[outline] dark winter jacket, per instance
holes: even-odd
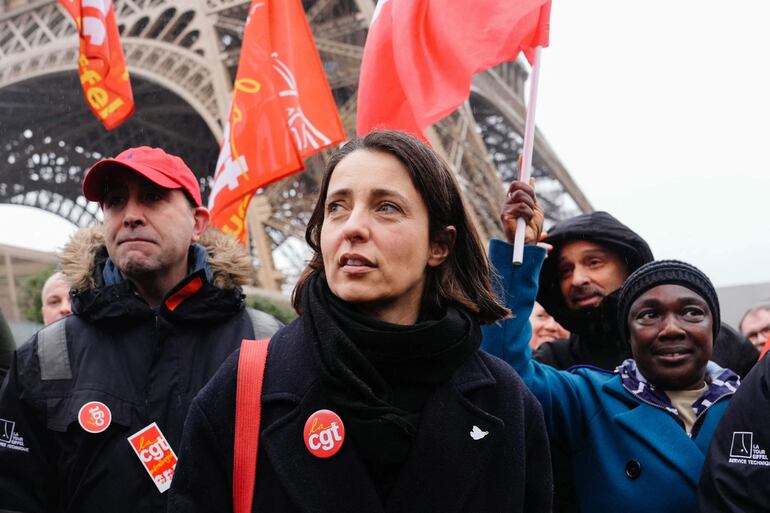
[[[328,389],[321,378],[313,351],[308,351],[308,337],[301,318],[279,331],[270,342],[262,399],[262,419],[253,512],[354,513],[400,512],[485,513],[550,511],[551,486],[548,447],[542,415],[534,399],[514,372],[503,362],[476,349],[444,384],[438,386],[421,411],[419,425],[411,450],[384,507],[363,461],[361,453],[348,433],[339,452],[326,460],[313,456],[304,445],[303,428],[310,415],[319,410],[333,408]],[[232,512],[233,451],[237,354],[231,357],[193,402],[187,421],[169,502],[169,513]],[[487,435],[474,440],[471,434],[475,426]]]
[[[0,417],[4,431],[0,443],[0,509],[18,512],[165,512],[167,495],[159,492],[127,438],[155,421],[174,451],[179,447],[184,419],[193,397],[244,339],[255,335],[239,286],[249,271],[249,259],[233,240],[211,233],[204,248],[191,249],[192,272],[168,294],[158,309],[153,309],[132,291],[127,281],[110,282],[103,271],[107,261],[99,230],[80,231],[63,254],[63,270],[77,291],[73,295],[73,314],[43,329],[16,352],[9,375],[0,394]],[[107,406],[112,417],[100,433],[87,432],[78,420],[81,408],[95,400]],[[267,314],[260,315],[267,333],[273,333],[280,325]]]
[[[770,504],[770,358],[764,357],[749,374],[730,403],[714,435],[702,473],[699,489],[699,505],[701,513],[754,513],[767,512]]]
[[[8,371],[16,345],[12,334],[3,314],[0,310],[0,381],[1,383]]]
[[[604,298],[598,307],[579,311],[572,310],[567,307],[559,286],[558,261],[559,250],[567,242],[582,240],[590,241],[612,249],[623,259],[629,275],[643,264],[653,260],[653,255],[648,245],[641,237],[608,213],[599,211],[568,219],[556,225],[550,232],[546,242],[554,246],[550,257],[545,261],[539,281],[538,302],[563,326],[571,332],[570,338],[542,344],[534,354],[533,358],[563,371],[575,365],[589,365],[612,371],[625,360],[632,357],[630,346],[627,341],[622,341],[617,325],[617,298],[619,291],[615,291]],[[756,362],[759,354],[750,342],[724,323],[714,344],[712,360],[721,366],[733,370],[743,378]]]
[[[714,341],[712,360],[721,366],[732,370],[742,378],[745,378],[757,362],[760,354],[756,347],[747,338],[725,323],[722,323],[717,337]]]

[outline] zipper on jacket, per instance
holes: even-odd
[[[145,381],[144,398],[144,410],[146,419],[150,420],[149,409],[149,402],[151,375],[160,350],[159,338],[160,340],[159,331],[159,311],[154,311],[154,326],[155,328],[153,336],[154,339],[153,344],[153,353],[151,357],[150,366],[148,370],[148,375]]]
[[[729,396],[734,395],[735,392],[726,392],[718,397],[713,401],[711,405],[704,409],[701,413],[697,415],[692,427],[691,432],[691,437],[694,437],[696,435],[700,428],[699,422],[706,412],[718,402],[724,398]],[[696,427],[698,428],[696,431]]]

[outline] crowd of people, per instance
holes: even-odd
[[[499,212],[506,240],[491,240],[487,253],[448,165],[424,142],[398,131],[379,131],[347,142],[330,156],[305,236],[313,253],[291,299],[299,318],[285,326],[268,314],[246,307],[242,288],[251,274],[251,257],[237,241],[211,228],[196,176],[181,159],[157,148],[137,147],[96,163],[84,177],[83,196],[101,206],[104,224],[77,232],[62,253],[61,266],[42,289],[43,328],[15,351],[0,316],[0,370],[5,374],[0,396],[0,510],[20,512],[333,512],[600,512],[760,512],[770,500],[769,360],[763,357],[770,331],[770,304],[757,305],[744,314],[737,331],[721,321],[719,300],[709,277],[691,263],[656,259],[644,238],[606,212],[593,212],[559,222],[547,231],[533,183],[512,182]],[[511,263],[517,218],[527,221],[522,265]]]

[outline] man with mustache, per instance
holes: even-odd
[[[631,347],[623,342],[617,327],[616,315],[618,294],[625,280],[632,272],[654,258],[646,241],[607,212],[599,211],[567,219],[554,226],[543,241],[553,247],[541,270],[537,300],[553,317],[558,323],[570,332],[569,338],[542,343],[533,354],[533,358],[561,370],[565,370],[575,365],[589,365],[612,371],[631,355]],[[575,511],[574,480],[566,460],[567,448],[552,444],[551,450],[555,483],[554,511],[559,513]],[[516,203],[510,193],[509,198],[502,210],[501,218],[505,227]]]
[[[0,397],[0,510],[24,512],[103,512],[164,511],[184,422],[191,400],[244,338],[267,338],[281,326],[272,316],[246,308],[241,288],[252,272],[250,257],[237,241],[208,228],[209,212],[203,205],[198,179],[182,160],[157,148],[137,147],[96,163],[84,178],[83,195],[99,203],[104,219],[103,225],[79,231],[63,251],[61,269],[71,287],[72,314],[49,324],[16,352]]]
[[[562,370],[578,365],[587,365],[613,371],[625,360],[632,357],[631,346],[623,340],[617,322],[619,291],[628,276],[643,265],[653,260],[653,255],[646,241],[628,227],[606,212],[597,211],[567,219],[554,226],[543,241],[553,247],[544,262],[539,279],[537,301],[565,328],[571,332],[570,338],[543,343],[533,355],[534,359]],[[746,374],[756,361],[758,353],[751,343],[723,323],[715,341],[711,360],[742,375]],[[570,448],[551,440],[555,491],[553,511],[559,513],[576,511],[574,484],[569,462]],[[520,216],[522,205],[537,213],[533,217],[542,228],[543,209],[534,199],[534,191],[526,184],[513,182],[501,211],[501,219],[507,238],[513,242],[515,219]],[[492,344],[489,351],[496,354]]]
[[[606,212],[598,211],[564,220],[553,227],[544,241],[554,247],[544,265],[540,278],[538,302],[563,326],[571,332],[570,338],[544,343],[534,355],[537,360],[563,370],[578,364],[588,364],[612,371],[630,355],[630,347],[622,342],[616,326],[616,306],[617,294],[627,276],[642,265],[653,260],[653,255],[646,241],[628,227]]]
[[[554,247],[544,264],[539,281],[538,302],[565,328],[571,332],[570,338],[543,343],[532,356],[537,360],[562,370],[578,365],[589,365],[612,371],[626,359],[631,357],[631,347],[622,341],[616,325],[617,295],[626,278],[643,264],[654,260],[647,241],[607,212],[597,211],[564,220],[553,227],[544,241]],[[758,353],[747,340],[730,327],[723,324],[714,345],[713,361],[729,369],[744,377],[757,360]]]

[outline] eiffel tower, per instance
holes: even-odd
[[[98,159],[115,155],[129,146],[156,145],[182,157],[199,177],[205,200],[208,196],[239,58],[244,23],[250,2],[246,0],[115,0],[114,5],[134,92],[136,111],[130,119],[112,132],[105,131],[86,106],[77,73],[78,39],[73,21],[56,0],[0,0],[0,203],[33,206],[56,214],[81,227],[101,221],[98,206],[83,199],[80,189],[84,172]],[[507,184],[516,177],[526,112],[523,92],[528,72],[519,61],[503,64],[474,77],[471,97],[462,107],[430,129],[431,142],[452,166],[484,238],[502,236],[498,212]],[[267,187],[254,198],[249,213],[250,242],[256,265],[255,284],[272,291],[292,283],[305,264],[304,228],[316,198],[324,154],[307,159],[305,171]],[[346,133],[354,135],[359,68],[368,27],[374,10],[375,0],[302,0]],[[537,134],[532,174],[538,178],[538,191],[550,222],[591,210],[591,206],[545,139]]]

